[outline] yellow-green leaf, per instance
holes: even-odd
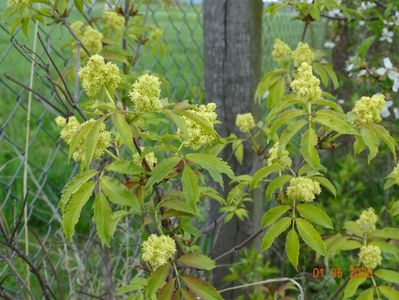
[[[112,211],[107,200],[100,191],[96,197],[93,204],[93,220],[96,226],[96,231],[102,245],[109,246],[109,242],[111,238],[111,227]]]
[[[395,300],[399,299],[399,291],[396,290],[388,286],[382,285],[378,287],[379,290],[384,296],[388,298],[388,300]]]
[[[82,209],[89,199],[93,192],[96,182],[92,181],[89,181],[80,186],[80,187],[72,196],[70,200],[67,204],[63,216],[63,230],[66,237],[68,241],[71,241],[75,231],[74,228],[79,219]]]
[[[301,218],[297,218],[296,220],[296,224],[299,234],[306,244],[318,253],[324,256],[328,255],[327,254],[327,248],[318,231],[316,231],[312,225],[307,221],[306,220]]]
[[[295,269],[296,271],[297,269],[299,253],[300,246],[298,236],[295,230],[291,229],[288,233],[286,237],[285,248],[287,256],[289,261]]]
[[[113,115],[112,113],[112,118],[114,125],[122,140],[132,152],[136,152],[133,142],[133,134],[131,129],[129,125],[126,121],[124,117],[121,113],[114,113]]]
[[[191,291],[199,297],[204,300],[223,300],[223,299],[217,291],[212,285],[205,281],[197,277],[186,275],[185,275],[181,277],[183,281]]]
[[[288,205],[280,205],[267,210],[264,214],[262,220],[262,225],[265,227],[267,227],[273,224],[285,213],[290,209],[290,206]]]
[[[270,226],[263,239],[262,244],[262,251],[266,251],[272,244],[276,238],[288,228],[292,221],[293,220],[289,217],[285,217],[276,222],[271,226]]]
[[[151,172],[151,176],[147,182],[146,186],[146,190],[147,189],[155,184],[158,183],[164,179],[173,169],[181,160],[181,158],[174,156],[161,161]]]
[[[177,261],[180,265],[191,268],[207,270],[212,270],[216,265],[215,261],[208,257],[202,254],[198,253],[191,253],[180,256]]]
[[[167,264],[157,268],[151,275],[148,281],[147,290],[147,292],[148,296],[152,297],[162,286],[165,282],[167,277],[168,276],[170,267],[169,264]]]
[[[316,150],[316,146],[318,143],[318,138],[316,133],[313,128],[308,128],[302,136],[301,140],[300,149],[301,152],[304,158],[309,165],[316,169],[321,169],[322,167],[320,163],[320,159],[318,151]]]
[[[182,176],[183,194],[185,195],[186,199],[191,207],[194,209],[196,204],[199,200],[200,192],[199,190],[198,179],[196,175],[191,168],[187,165],[184,168]]]
[[[383,280],[389,282],[397,284],[399,284],[399,273],[393,270],[381,269],[379,269],[374,272],[374,275]]]
[[[111,178],[107,176],[102,176],[100,181],[100,185],[101,189],[110,201],[115,204],[132,208],[132,211],[139,212],[139,205],[137,200],[132,192],[128,190],[126,186],[116,179]]]
[[[59,206],[61,214],[65,213],[64,212],[65,207],[67,203],[70,199],[72,195],[73,194],[78,191],[81,186],[82,185],[92,178],[97,174],[97,170],[87,170],[83,172],[79,174],[78,174],[74,177],[66,184],[61,193],[62,193]]]
[[[329,217],[323,210],[316,206],[311,204],[300,204],[296,206],[296,207],[301,216],[306,219],[314,223],[322,226],[326,228],[332,229],[333,227],[332,221]]]

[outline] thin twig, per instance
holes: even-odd
[[[227,251],[215,258],[214,257],[214,261],[218,261],[231,254],[233,254],[240,250],[242,248],[253,240],[260,234],[264,231],[264,228],[260,228],[247,238],[243,241]]]
[[[41,95],[37,92],[30,88],[26,85],[18,81],[10,76],[6,74],[5,73],[4,77],[9,80],[13,82],[23,88],[31,92],[39,102],[42,101],[53,109],[59,114],[65,117],[66,117],[65,113],[61,110],[55,106],[47,99],[45,97]]]
[[[53,66],[63,84],[63,85],[68,96],[70,101],[73,108],[76,108],[76,102],[72,96],[64,79],[57,65],[48,51],[39,33],[38,32],[37,36],[46,54]]]

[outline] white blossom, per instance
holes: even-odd
[[[328,49],[332,49],[336,46],[334,42],[330,41],[326,41],[324,44],[324,47]]]
[[[381,111],[381,115],[384,119],[385,118],[390,116],[389,106],[390,108],[393,104],[393,102],[391,101],[386,101],[384,107]]]
[[[383,61],[384,65],[384,67],[379,68],[375,71],[379,76],[383,76],[386,74],[389,79],[393,81],[392,91],[394,92],[398,92],[399,88],[399,72],[394,67],[389,57],[385,57]]]
[[[393,39],[392,39],[394,34],[393,32],[388,30],[387,28],[383,28],[382,35],[381,33],[380,41],[387,41],[388,43],[392,43]]]

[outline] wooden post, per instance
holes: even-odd
[[[259,110],[254,107],[254,96],[261,69],[261,45],[262,13],[263,5],[262,0],[204,0],[204,45],[205,67],[205,93],[207,101],[217,103],[219,119],[222,123],[218,130],[222,136],[227,136],[232,133],[239,135],[235,125],[236,115],[240,113],[252,112],[256,118]],[[223,253],[251,234],[260,223],[259,216],[252,214],[255,210],[259,211],[258,202],[250,207],[250,216],[249,221],[243,222],[232,221],[226,225],[222,226],[217,238],[214,250],[214,256]],[[245,149],[244,164],[240,165],[236,162],[232,164],[236,174],[248,173],[252,166],[254,158],[249,149]],[[223,277],[226,273],[226,269],[218,268],[214,273],[214,282],[217,287],[221,285]],[[211,210],[211,217],[215,218],[217,214],[216,204]],[[235,258],[230,256],[219,263],[230,263]],[[229,295],[223,295],[229,299]]]

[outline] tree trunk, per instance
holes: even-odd
[[[204,35],[205,69],[205,91],[206,99],[217,103],[219,119],[222,123],[218,129],[219,133],[223,136],[227,136],[232,133],[239,135],[235,125],[236,115],[240,113],[252,112],[256,118],[258,110],[255,106],[253,100],[261,69],[261,45],[262,11],[263,5],[261,0],[204,0]],[[234,219],[221,227],[213,249],[216,256],[226,251],[250,235],[260,223],[258,214],[254,214],[255,209],[259,214],[259,202],[249,206],[250,216],[248,221],[242,222]],[[245,149],[243,165],[233,162],[233,167],[236,174],[249,173],[255,158],[251,149]],[[226,268],[217,268],[214,274],[214,282],[217,287],[221,286],[223,277],[227,274]],[[211,210],[210,220],[216,220],[218,213],[216,203]],[[230,256],[218,263],[232,263],[234,258]],[[228,294],[224,296],[230,299]]]

